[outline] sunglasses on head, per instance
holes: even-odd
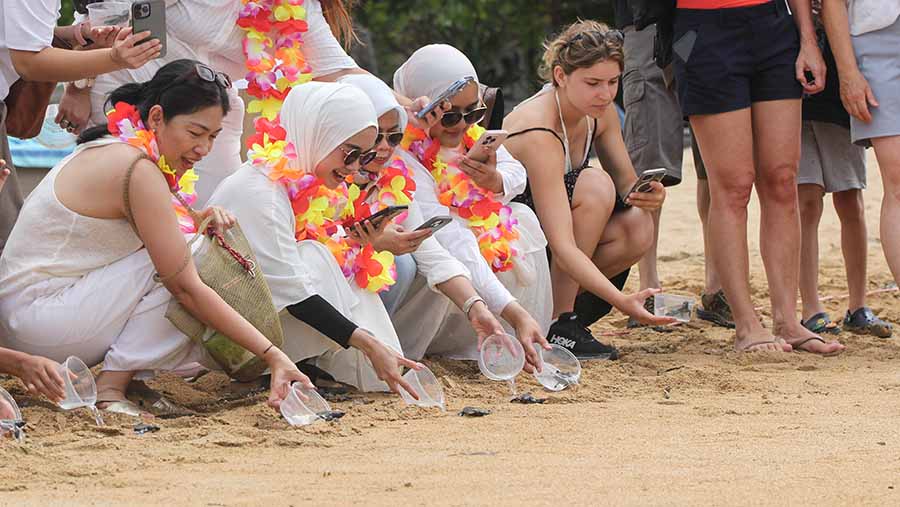
[[[444,113],[441,118],[441,123],[443,127],[450,128],[458,124],[463,119],[467,125],[472,125],[481,121],[484,117],[487,109],[484,105],[464,113],[459,111],[448,111]]]
[[[610,29],[605,32],[595,31],[591,31],[578,34],[570,40],[570,44],[581,40],[589,35],[597,38],[605,43],[612,43],[620,46],[624,41],[624,34],[622,31],[615,29]]]
[[[404,133],[401,131],[390,131],[388,132],[379,132],[376,137],[375,144],[376,147],[380,145],[385,138],[388,144],[392,148],[398,146],[401,142],[403,138]]]
[[[203,80],[209,82],[215,82],[225,89],[231,88],[232,84],[230,79],[226,74],[219,72],[204,64],[200,63],[195,65],[196,74]]]
[[[343,161],[344,166],[349,166],[358,160],[360,164],[364,166],[372,162],[377,155],[376,150],[371,150],[363,152],[359,147],[355,147],[347,149],[342,146],[340,148],[345,155]]]

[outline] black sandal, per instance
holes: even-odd
[[[832,321],[826,312],[821,312],[814,315],[805,321],[801,320],[801,325],[810,331],[817,334],[839,334],[841,330],[840,326]]]

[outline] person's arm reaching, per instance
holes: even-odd
[[[872,119],[869,107],[878,107],[878,103],[870,86],[858,67],[850,33],[847,5],[845,0],[823,0],[823,19],[829,43],[836,61],[840,85],[840,94],[842,103],[849,114],[861,121],[869,123]]]
[[[31,355],[16,351],[0,348],[0,373],[10,374],[19,378],[31,394],[45,396],[54,403],[61,400],[65,397],[64,382],[58,371],[59,364],[47,358]]]

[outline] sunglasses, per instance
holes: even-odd
[[[607,44],[611,43],[617,45],[623,44],[624,40],[624,34],[621,30],[611,29],[605,32],[595,31],[591,31],[578,34],[570,40],[570,44],[581,40],[589,35],[598,39]]]
[[[230,79],[226,74],[219,72],[204,64],[200,63],[195,65],[196,74],[202,79],[207,82],[215,82],[225,89],[231,88],[232,84]]]
[[[377,155],[376,150],[371,150],[363,152],[360,148],[354,147],[355,148],[345,149],[342,145],[340,148],[345,155],[343,162],[344,166],[349,166],[358,160],[362,166],[364,166],[372,162]]]
[[[384,139],[387,139],[387,142],[390,147],[393,148],[399,145],[403,138],[404,133],[401,131],[390,131],[388,132],[379,132],[376,137],[375,144],[376,147],[380,145]]]
[[[443,127],[450,128],[458,124],[463,119],[467,125],[472,125],[481,121],[484,117],[488,107],[482,106],[465,113],[458,111],[448,111],[443,114],[441,118],[441,123]]]

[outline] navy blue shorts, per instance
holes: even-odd
[[[748,108],[755,102],[802,98],[803,88],[796,79],[795,66],[800,47],[798,30],[783,0],[775,0],[764,4],[748,7],[721,9],[678,9],[676,14],[673,45],[675,74],[680,105],[685,116],[722,113]]]

